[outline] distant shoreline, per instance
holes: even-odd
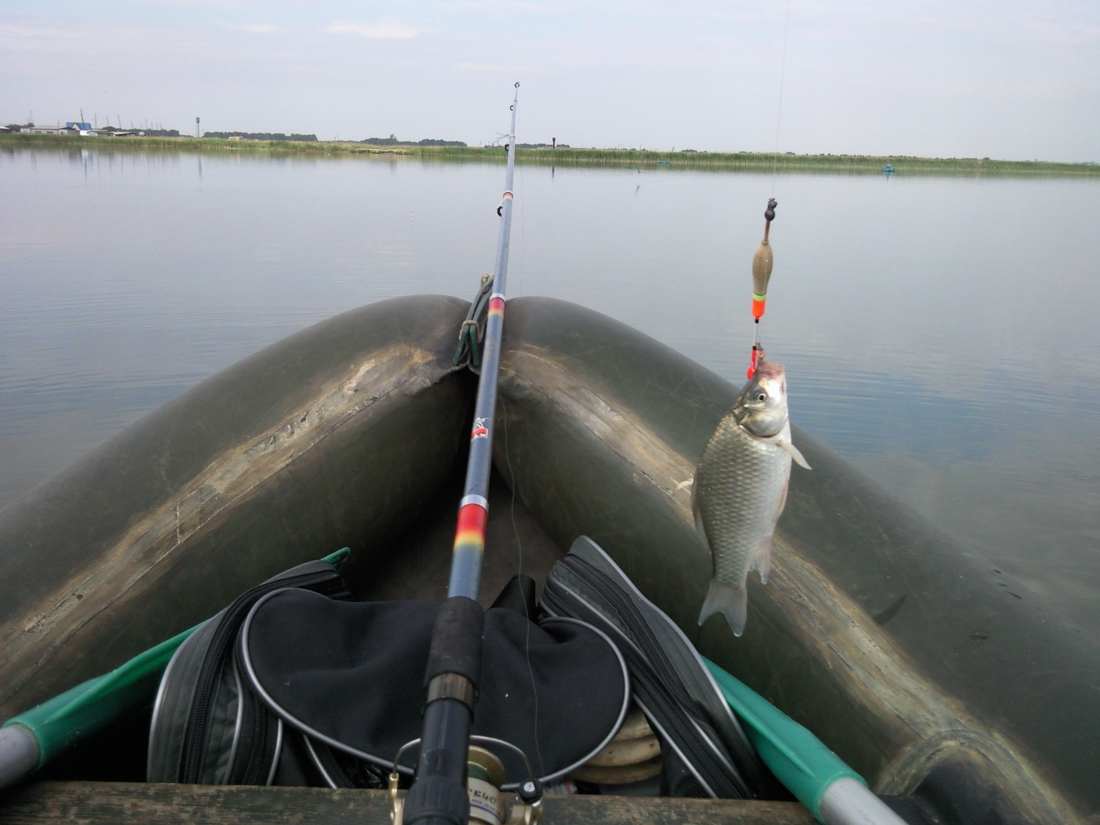
[[[1100,163],[1065,163],[1041,161],[1010,161],[985,158],[929,158],[905,156],[829,155],[808,155],[737,152],[654,151],[625,149],[587,149],[571,147],[527,149],[517,153],[517,162],[523,164],[633,168],[656,168],[771,172],[773,166],[780,172],[826,172],[860,174],[882,174],[888,164],[896,175],[916,174],[1046,176],[1100,176]],[[383,146],[344,141],[267,141],[177,137],[92,137],[16,134],[0,134],[0,147],[92,148],[110,151],[129,150],[195,152],[211,154],[258,154],[336,157],[397,158],[444,162],[504,162],[502,147],[449,147],[406,145]]]

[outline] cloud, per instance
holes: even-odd
[[[563,9],[561,2],[552,3],[538,2],[534,0],[448,0],[444,7],[447,12],[469,13],[490,13],[495,16],[502,17],[513,15],[557,15],[576,12],[574,9]]]
[[[544,67],[540,66],[517,64],[506,64],[471,62],[460,62],[455,65],[455,69],[460,72],[496,75],[503,75],[513,80],[520,80],[525,77],[537,76],[544,73]]]
[[[512,71],[509,67],[498,64],[464,62],[457,65],[458,70],[472,72],[502,73]]]
[[[54,26],[33,24],[28,25],[0,23],[0,39],[9,40],[56,39],[76,39],[86,36],[87,32],[79,27]]]
[[[334,22],[325,29],[328,33],[337,34],[351,34],[374,40],[409,40],[417,37],[421,32],[417,29],[407,24],[392,20],[384,20],[371,23]]]
[[[254,23],[248,24],[233,25],[228,28],[237,31],[254,34],[269,34],[278,31],[279,27],[270,23]]]

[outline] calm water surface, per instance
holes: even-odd
[[[765,329],[769,354],[787,364],[795,420],[938,526],[1029,582],[1031,597],[1094,626],[1100,573],[1100,282],[1100,184],[1093,181],[785,175],[775,185],[780,207],[773,237],[776,259]],[[0,508],[135,420],[202,379],[279,338],[345,309],[404,293],[439,292],[469,297],[494,255],[502,167],[333,159],[296,159],[8,149],[0,161]],[[510,292],[572,299],[638,327],[736,382],[743,376],[748,345],[749,266],[772,185],[770,176],[699,172],[530,168],[517,168]]]

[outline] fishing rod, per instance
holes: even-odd
[[[471,810],[467,790],[467,766],[471,727],[480,673],[484,613],[478,599],[487,518],[493,435],[508,267],[513,198],[516,120],[519,85],[517,81],[511,109],[511,126],[508,138],[504,193],[496,210],[500,219],[493,287],[489,305],[464,490],[458,513],[447,599],[441,606],[434,625],[425,678],[427,693],[415,780],[403,804],[403,822],[431,825],[466,825]],[[535,783],[528,782],[523,790],[538,792]]]

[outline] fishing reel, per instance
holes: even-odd
[[[542,784],[534,775],[529,762],[523,751],[511,743],[491,737],[472,735],[469,741],[504,748],[518,755],[523,762],[528,778],[517,784],[507,785],[504,763],[488,749],[477,744],[470,744],[467,760],[467,793],[470,805],[469,822],[481,825],[539,825],[542,817]],[[399,762],[406,750],[420,744],[421,740],[417,739],[404,744],[395,756],[388,778],[388,789],[391,825],[403,825],[405,799],[399,790],[401,776],[398,769]],[[515,794],[510,803],[506,798],[507,792],[514,790]]]

